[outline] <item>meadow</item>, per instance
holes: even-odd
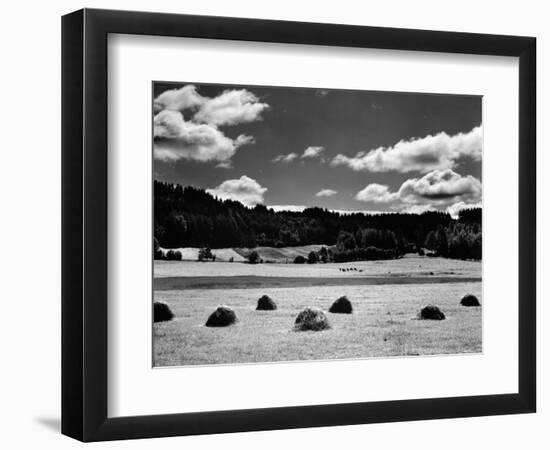
[[[476,295],[482,303],[481,262],[412,256],[400,260],[308,265],[282,264],[260,264],[177,261],[155,261],[154,300],[167,303],[175,316],[172,321],[153,323],[153,357],[155,366],[169,366],[337,359],[475,353],[482,351],[482,308],[460,306],[459,301],[467,292]],[[355,308],[353,314],[327,314],[331,329],[318,332],[298,332],[293,330],[293,323],[298,313],[306,307],[315,306],[327,311],[333,301],[345,294]],[[211,328],[203,326],[209,315],[221,304],[232,306],[239,320],[235,325],[221,328]],[[447,317],[444,321],[417,320],[419,309],[428,304],[438,305]],[[278,309],[274,311],[256,311],[256,301],[266,293],[277,303]]]
[[[426,276],[481,278],[481,262],[475,261],[424,257],[410,254],[400,259],[338,263],[314,264],[259,264],[253,265],[244,263],[206,262],[188,261],[171,261],[155,260],[154,277],[159,278],[173,277],[228,276],[257,276],[280,277],[329,277],[333,278],[340,277],[348,278],[374,276],[399,276],[403,277]],[[358,271],[348,271],[344,272],[339,269],[349,269],[357,267]]]

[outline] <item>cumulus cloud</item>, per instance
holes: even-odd
[[[415,178],[405,181],[401,186],[398,193],[400,199],[407,203],[417,203],[428,202],[438,204],[442,204],[454,201],[478,201],[481,199],[482,187],[481,182],[476,178],[470,175],[462,176],[450,169],[445,170],[435,170],[427,174],[421,178]]]
[[[251,136],[241,135],[234,139],[228,137],[215,126],[207,124],[199,124],[185,120],[179,111],[163,110],[154,117],[154,157],[163,161],[174,161],[182,159],[199,161],[203,162],[210,161],[227,161],[233,156],[239,147],[255,142]]]
[[[386,172],[395,171],[403,173],[415,171],[426,173],[437,169],[441,170],[455,167],[459,159],[466,157],[477,161],[481,160],[482,146],[482,127],[478,126],[466,133],[459,133],[451,136],[444,132],[410,140],[403,140],[390,147],[381,147],[368,151],[359,152],[352,158],[340,153],[332,159],[331,166],[346,166],[356,171]]]
[[[294,153],[285,154],[281,154],[272,159],[272,162],[276,163],[280,163],[280,162],[284,163],[288,163],[298,158],[298,154],[293,152]]]
[[[239,179],[231,179],[223,182],[215,188],[205,190],[210,194],[223,200],[233,200],[238,201],[247,206],[253,206],[264,203],[263,195],[267,190],[267,188],[263,187],[255,180],[243,174]]]
[[[355,199],[361,201],[368,202],[383,203],[387,203],[395,200],[398,194],[396,193],[390,193],[389,186],[373,183],[368,185],[362,190],[355,195]]]
[[[332,189],[323,189],[321,190],[315,194],[318,197],[329,197],[333,196],[337,194],[337,191],[336,191]]]
[[[316,158],[320,156],[321,154],[325,149],[324,147],[320,146],[308,146],[310,147],[306,148],[301,156],[301,158]]]
[[[175,161],[181,159],[194,160],[203,162],[212,161],[219,162],[218,167],[230,168],[230,160],[240,146],[254,143],[253,137],[241,134],[235,138],[228,137],[219,127],[261,120],[261,113],[269,107],[266,103],[262,103],[254,94],[246,90],[227,90],[218,96],[213,98],[200,95],[194,85],[187,85],[181,88],[164,91],[154,99],[153,104],[155,115],[153,120],[154,130],[154,157],[163,161]]]
[[[241,90],[227,90],[215,98],[207,99],[200,107],[194,117],[195,121],[218,125],[233,125],[261,120],[261,113],[269,107],[268,103],[263,103],[252,93],[243,89]]]
[[[154,112],[157,113],[163,110],[180,111],[197,107],[203,104],[208,99],[198,94],[195,85],[187,85],[181,88],[164,91],[155,98],[153,104]]]
[[[375,183],[369,184],[355,195],[355,199],[366,202],[385,203],[393,203],[392,208],[401,210],[405,212],[422,212],[435,209],[435,206],[448,206],[447,210],[453,216],[457,215],[460,207],[467,205],[474,207],[478,205],[482,197],[482,186],[480,180],[470,175],[463,176],[449,169],[444,170],[435,170],[419,178],[414,178],[404,181],[397,192],[391,192],[388,186]]]

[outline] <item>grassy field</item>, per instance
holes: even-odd
[[[431,277],[429,276],[481,278],[481,262],[424,257],[413,255],[407,255],[403,258],[394,260],[366,261],[342,263],[316,264],[259,264],[255,265],[239,263],[209,262],[199,263],[195,261],[155,261],[154,270],[154,278],[161,278],[168,277],[235,276],[300,277],[312,278],[317,277],[325,278],[334,277],[352,278],[369,276],[396,277]],[[358,270],[348,271],[353,268]]]
[[[392,261],[315,265],[252,265],[237,263],[155,262],[155,299],[167,303],[175,314],[174,321],[153,324],[155,366],[215,364],[424,355],[482,352],[482,308],[461,307],[458,303],[464,294],[471,293],[481,298],[481,264],[435,258],[411,257]],[[319,332],[295,332],[292,328],[296,315],[307,306],[315,306],[327,311],[331,303],[341,295],[347,295],[355,307],[352,315],[328,314],[332,329]],[[236,325],[224,328],[207,328],[204,324],[209,314],[221,303],[234,308],[239,320]],[[420,308],[430,303],[438,305],[448,318],[443,321],[427,321],[415,320]],[[265,293],[275,300],[278,306],[277,311],[255,311],[257,299]],[[258,286],[250,282],[250,277],[275,279],[278,283],[265,283]],[[156,283],[181,280],[174,290],[169,284],[159,287]],[[356,267],[357,271],[342,273],[339,268]],[[325,280],[326,285],[314,285],[319,278]]]
[[[257,251],[259,255],[265,262],[276,263],[292,263],[295,257],[300,256],[307,257],[311,251],[318,251],[323,245],[306,245],[304,246],[298,246],[278,248],[272,247],[266,247],[260,246],[253,249],[245,248],[234,248],[212,249],[212,253],[216,256],[216,261],[227,262],[231,260],[235,262],[243,262],[248,260],[249,253],[253,250]],[[186,247],[184,248],[174,248],[170,250],[176,250],[180,252],[183,260],[190,261],[197,261],[198,257],[199,248],[195,247]],[[163,253],[169,249],[162,249]]]

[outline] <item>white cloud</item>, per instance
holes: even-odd
[[[187,85],[181,88],[164,91],[154,99],[153,105],[154,113],[154,158],[164,161],[175,161],[181,159],[201,161],[217,161],[221,163],[216,167],[230,168],[230,160],[240,146],[254,142],[254,137],[241,135],[235,138],[228,137],[217,127],[261,120],[261,113],[269,107],[266,103],[262,103],[254,94],[246,90],[227,90],[218,96],[211,98],[200,95],[194,85]]]
[[[304,150],[302,156],[294,152],[287,154],[281,154],[270,160],[275,163],[289,163],[299,158],[303,159],[308,158],[316,158],[320,157],[322,152],[324,151],[324,147],[318,146],[310,146]]]
[[[215,188],[205,190],[210,194],[223,200],[227,200],[228,199],[238,201],[247,206],[253,206],[264,203],[263,195],[267,190],[267,188],[263,187],[255,180],[243,174],[239,179],[231,179],[225,181]]]
[[[329,209],[329,211],[334,213],[338,213],[342,215],[361,214],[369,215],[390,214],[395,214],[395,211],[388,211],[366,210],[347,210],[333,209]],[[271,208],[276,212],[283,211],[300,212],[309,207],[304,205],[271,205],[266,208]]]
[[[244,89],[238,90],[227,90],[216,97],[212,98],[200,95],[194,85],[186,85],[181,88],[164,91],[155,98],[153,104],[155,113],[165,110],[178,111],[193,110],[194,114],[192,118],[194,122],[213,124],[218,126],[252,122],[261,119],[261,113],[269,107],[268,103],[263,103],[251,92]]]
[[[321,190],[315,194],[318,197],[329,197],[333,196],[337,194],[337,191],[336,191],[332,189],[323,189]]]
[[[215,165],[216,168],[228,169],[232,169],[233,167],[232,161],[230,160],[226,160],[228,161],[223,161]]]
[[[387,211],[365,210],[344,210],[332,209],[329,211],[343,215],[361,214],[370,215],[389,214],[393,214],[396,212],[392,211]]]
[[[216,126],[185,121],[182,114],[177,111],[163,110],[154,117],[154,158],[165,161],[174,161],[182,159],[202,161],[227,161],[233,156],[239,147],[255,142],[251,136],[239,135],[236,139],[232,139],[223,134]]]
[[[421,214],[428,211],[433,211],[437,210],[431,205],[429,204],[426,204],[422,205],[410,205],[405,207],[400,210],[401,213],[416,214]]]
[[[410,140],[403,140],[390,147],[381,147],[368,151],[359,152],[353,157],[339,154],[331,160],[331,166],[344,165],[356,171],[384,172],[395,171],[403,173],[417,171],[425,173],[434,170],[449,169],[455,167],[458,160],[465,157],[480,161],[482,150],[482,126],[477,126],[467,133],[459,133],[451,136],[444,132]]]
[[[288,163],[298,158],[298,154],[293,152],[285,155],[286,154],[281,154],[272,159],[272,162],[277,163],[281,162],[284,163]]]
[[[469,204],[462,201],[455,203],[447,207],[446,211],[454,218],[458,218],[459,213],[461,210],[475,208],[481,208],[482,206],[481,202],[475,203],[471,203]]]
[[[415,178],[405,181],[401,186],[398,193],[400,200],[407,203],[421,203],[444,204],[453,201],[471,201],[475,202],[480,201],[482,192],[482,186],[480,181],[476,178],[470,175],[462,176],[448,168],[447,170],[435,170],[427,174],[421,178]]]
[[[343,215],[360,214],[372,215],[381,214],[394,214],[396,211],[383,211],[361,210],[349,210],[329,209],[329,211]],[[312,206],[298,205],[271,205],[266,208],[270,208],[277,212],[282,211],[301,212],[307,208],[309,208]]]
[[[320,156],[321,154],[325,149],[324,147],[320,146],[308,146],[304,151],[301,157],[302,158],[315,158]]]
[[[282,211],[300,212],[307,208],[307,206],[303,205],[271,205],[266,207],[274,210],[275,212]]]
[[[243,89],[241,90],[227,90],[215,98],[208,99],[202,104],[197,112],[194,116],[194,120],[198,122],[202,122],[220,126],[225,125],[233,125],[261,120],[261,113],[270,106],[266,103],[261,103],[257,97],[252,93]]]
[[[361,201],[367,202],[386,203],[390,202],[396,199],[398,193],[391,193],[388,186],[374,183],[368,185],[362,190],[355,195],[355,199]]]
[[[366,202],[393,203],[392,208],[399,209],[403,212],[411,212],[418,213],[430,210],[435,210],[437,206],[448,206],[447,210],[453,217],[458,213],[457,209],[465,205],[478,205],[482,197],[482,186],[480,181],[471,175],[463,176],[451,170],[435,170],[419,178],[414,178],[404,181],[397,192],[391,192],[388,186],[375,183],[370,184],[356,194],[355,199]]]
[[[169,90],[163,92],[155,98],[153,104],[154,112],[157,113],[163,110],[180,111],[191,108],[195,108],[204,103],[208,99],[198,94],[194,85],[187,85],[181,88]]]

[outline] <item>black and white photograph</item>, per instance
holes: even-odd
[[[540,386],[550,377],[550,353],[541,343],[550,342],[550,308],[545,300],[550,292],[550,180],[544,173],[550,166],[550,128],[537,120],[549,109],[550,31],[544,2],[533,0],[496,4],[469,0],[451,4],[433,0],[374,2],[225,1],[189,2],[130,0],[45,1],[5,2],[2,17],[3,96],[2,221],[2,372],[0,449],[82,449],[85,442],[93,448],[227,450],[336,449],[350,443],[376,450],[548,449],[550,390]]]
[[[191,82],[153,82],[153,138],[154,246],[153,363],[154,367],[462,354],[482,352],[482,167],[483,137],[481,96],[307,88],[223,85]]]

